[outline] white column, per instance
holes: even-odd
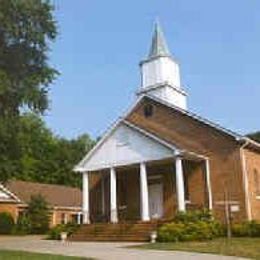
[[[68,217],[67,213],[64,213],[64,224],[67,224],[68,222]]]
[[[89,177],[87,172],[86,172],[84,173],[83,174],[83,222],[84,224],[88,224],[90,223],[89,214]]]
[[[110,171],[110,219],[112,223],[116,223],[118,222],[117,209],[117,194],[116,189],[117,191],[116,182],[116,172],[114,168],[111,168]]]
[[[148,187],[147,174],[146,167],[145,163],[141,163],[140,166],[140,194],[141,202],[140,200],[141,214],[141,220],[144,221],[148,221],[150,220],[149,209],[149,200]]]
[[[208,202],[209,210],[212,210],[213,208],[212,190],[211,187],[210,174],[210,170],[209,161],[207,158],[205,162],[206,166],[205,165],[206,169],[206,181],[208,193]]]
[[[186,209],[185,204],[185,195],[184,182],[183,167],[182,158],[178,157],[177,156],[175,161],[176,175],[176,183],[177,197],[178,211],[182,211],[183,213]]]

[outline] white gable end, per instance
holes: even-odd
[[[1,190],[0,191],[0,201],[3,200],[11,199],[11,197],[5,192]]]
[[[139,131],[129,126],[124,123],[120,123],[96,150],[92,153],[90,157],[86,157],[79,165],[81,169],[84,169],[84,171],[93,171],[101,169],[132,164],[148,161],[158,160],[171,157],[174,155],[174,150],[164,145],[150,137]]]

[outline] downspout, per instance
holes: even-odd
[[[246,159],[244,151],[244,148],[249,144],[249,140],[245,139],[244,138],[245,142],[240,148],[240,154],[242,166],[243,176],[243,180],[245,196],[245,200],[247,216],[248,220],[250,221],[252,220],[252,216],[251,205],[249,195],[248,175],[248,173],[246,163]]]
[[[207,159],[209,158],[205,159],[206,175],[206,182],[208,193],[208,200],[209,200],[208,204],[209,204],[208,206],[210,211],[214,210],[213,209],[213,203],[212,192],[211,181],[211,177],[210,168],[209,159]]]

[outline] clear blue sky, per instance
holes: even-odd
[[[191,110],[230,129],[243,133],[260,130],[260,0],[245,1],[231,0],[220,0],[216,1],[202,0],[133,0],[129,1],[117,0],[112,1],[102,0],[54,0],[56,7],[55,14],[58,22],[60,35],[53,46],[50,61],[62,74],[52,87],[50,95],[52,101],[50,110],[45,118],[48,124],[56,134],[71,138],[86,132],[95,137],[103,133],[112,122],[125,111],[134,99],[134,93],[140,84],[140,77],[138,64],[140,60],[146,56],[150,45],[153,23],[158,16],[162,26],[171,51],[180,62],[182,82],[189,95],[188,105]]]

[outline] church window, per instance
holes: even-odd
[[[254,176],[255,188],[256,196],[260,196],[260,178],[259,173],[257,169],[254,169]]]
[[[144,107],[144,116],[147,117],[151,117],[153,115],[154,111],[154,107],[150,104],[146,105]]]

